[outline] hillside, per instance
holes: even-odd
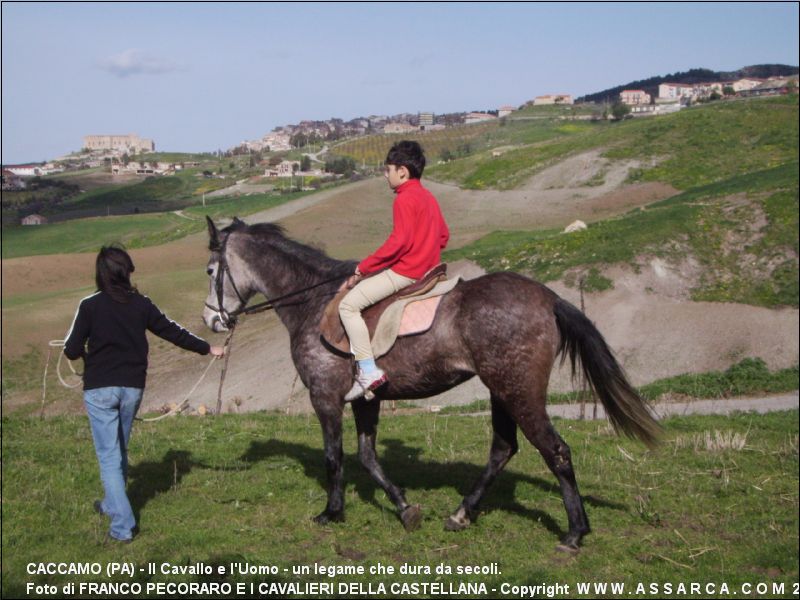
[[[585,302],[586,312],[604,334],[637,386],[683,373],[722,371],[748,357],[761,358],[772,371],[797,364],[798,108],[797,96],[711,104],[663,117],[614,123],[533,119],[499,125],[474,138],[474,153],[438,166],[433,160],[427,184],[436,195],[453,233],[447,260],[470,259],[461,272],[474,277],[483,267],[492,270],[514,269],[536,277],[578,306]],[[76,302],[92,290],[92,254],[101,240],[91,237],[98,220],[75,220],[69,236],[85,241],[84,254],[3,257],[3,385],[5,407],[38,407],[48,340],[62,337],[70,324]],[[247,221],[280,221],[294,238],[321,248],[338,259],[365,256],[385,239],[391,217],[391,194],[382,178],[374,178],[284,203],[248,217]],[[245,411],[273,408],[294,412],[309,411],[306,391],[294,379],[287,334],[274,315],[258,315],[241,324],[226,386],[226,410]],[[145,247],[133,251],[137,285],[176,320],[218,342],[222,338],[206,332],[199,317],[208,290],[206,237],[203,231],[166,244],[164,232],[147,236]],[[181,399],[206,365],[154,339],[146,408],[157,408]],[[79,395],[58,388],[51,360],[48,412],[80,410]],[[475,380],[431,402],[435,404],[468,403],[487,394]],[[192,396],[192,407],[214,405],[218,382],[213,372]],[[573,390],[568,374],[561,370],[551,378],[555,391]],[[586,231],[568,236],[559,233],[576,218],[589,223]],[[219,218],[235,214],[243,205],[234,202],[216,207]],[[141,237],[139,216],[116,218]],[[21,240],[4,235],[4,252],[22,250]],[[185,213],[202,218],[200,206]]]
[[[694,273],[686,294],[696,300],[739,302],[765,306],[798,306],[798,102],[796,97],[722,103],[654,119],[635,120],[606,127],[585,127],[571,135],[544,143],[518,148],[496,159],[484,153],[433,168],[431,176],[455,182],[466,187],[512,187],[523,185],[525,177],[584,152],[599,152],[595,170],[582,184],[590,187],[603,182],[608,167],[619,161],[631,161],[639,166],[629,171],[628,182],[667,182],[682,193],[614,219],[592,225],[585,231],[564,237],[558,230],[496,233],[451,253],[450,258],[468,257],[490,270],[503,269],[523,271],[543,281],[566,279],[574,284],[581,280],[596,292],[614,285],[601,271],[610,265],[623,264],[634,268],[655,257],[679,269]]]
[[[702,68],[697,68],[662,76],[655,76],[645,79],[633,81],[626,84],[613,87],[578,98],[577,102],[595,102],[599,103],[616,101],[619,97],[620,92],[626,89],[640,89],[649,94],[654,98],[658,96],[658,86],[662,83],[679,83],[692,84],[710,82],[730,81],[747,77],[764,78],[799,74],[798,67],[776,64],[746,66],[736,71],[726,72],[714,71]]]

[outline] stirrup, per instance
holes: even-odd
[[[365,375],[359,372],[350,390],[345,396],[345,402],[353,401],[362,397],[366,400],[372,400],[375,396],[374,391],[389,381],[386,373],[380,369],[368,375]]]

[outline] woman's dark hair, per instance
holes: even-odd
[[[110,246],[103,246],[97,256],[96,263],[96,280],[97,289],[110,295],[116,302],[127,303],[131,294],[138,292],[130,281],[130,275],[135,269],[132,259],[124,249],[114,245]]]
[[[412,179],[420,179],[423,173],[425,167],[426,161],[423,150],[418,142],[405,140],[395,143],[388,152],[385,162],[386,165],[393,165],[397,167],[403,166],[407,168]]]

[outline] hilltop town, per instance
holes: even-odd
[[[328,150],[349,140],[384,135],[419,135],[495,121],[535,118],[537,107],[555,106],[569,109],[558,117],[580,120],[622,119],[672,113],[696,104],[759,96],[796,93],[798,76],[794,74],[761,78],[747,75],[736,79],[693,82],[662,81],[657,88],[657,97],[647,92],[652,86],[624,88],[609,102],[587,101],[587,97],[576,99],[568,93],[540,95],[518,106],[506,105],[488,110],[441,114],[425,112],[365,116],[351,119],[305,120],[298,123],[279,126],[259,138],[246,140],[229,149],[203,154],[173,156],[156,153],[156,141],[133,134],[122,135],[94,134],[84,136],[80,150],[43,163],[2,166],[2,188],[6,191],[21,191],[28,188],[30,179],[70,171],[100,169],[114,178],[174,175],[188,169],[200,177],[224,179],[231,176],[260,177],[268,180],[301,177],[301,188],[311,179],[315,186],[343,177],[349,177],[357,168],[352,158],[331,156]],[[222,168],[215,168],[209,161],[247,155],[250,168],[224,174]],[[38,204],[18,205],[22,224],[43,224],[47,219],[36,214]],[[73,195],[79,190],[70,190],[66,184],[58,196]],[[447,161],[455,153],[448,150],[436,158]],[[797,73],[797,68],[787,67],[782,71]],[[470,152],[467,147],[461,149],[460,156]],[[745,68],[742,72],[750,72],[755,68]]]
[[[441,130],[449,127],[472,124],[510,117],[517,111],[531,106],[554,105],[576,105],[573,95],[564,93],[539,95],[520,106],[505,105],[491,110],[441,114],[429,112],[403,113],[391,116],[375,115],[350,119],[304,120],[298,123],[279,126],[258,139],[244,140],[234,147],[216,151],[218,155],[232,155],[256,152],[285,152],[315,144],[328,144],[349,138],[378,134],[396,134]],[[783,94],[797,91],[798,75],[794,74],[761,78],[749,76],[728,80],[693,83],[665,82],[658,84],[658,96],[654,97],[643,89],[623,89],[611,104],[585,100],[596,95],[585,96],[578,104],[597,108],[587,118],[601,119],[662,114],[675,111],[698,102],[706,102],[728,98]],[[44,163],[16,165],[3,165],[3,189],[10,189],[23,184],[20,178],[54,174],[65,170],[106,166],[118,173],[124,172],[142,175],[165,174],[180,169],[181,165],[130,161],[125,158],[155,152],[157,146],[153,140],[141,138],[137,134],[116,135],[86,135],[81,150]],[[736,72],[751,72],[758,67],[747,67]],[[797,68],[787,68],[796,73]]]

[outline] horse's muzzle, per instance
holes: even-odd
[[[228,331],[229,329],[223,321],[219,313],[206,308],[203,315],[203,320],[207,327],[216,333],[220,333]]]

